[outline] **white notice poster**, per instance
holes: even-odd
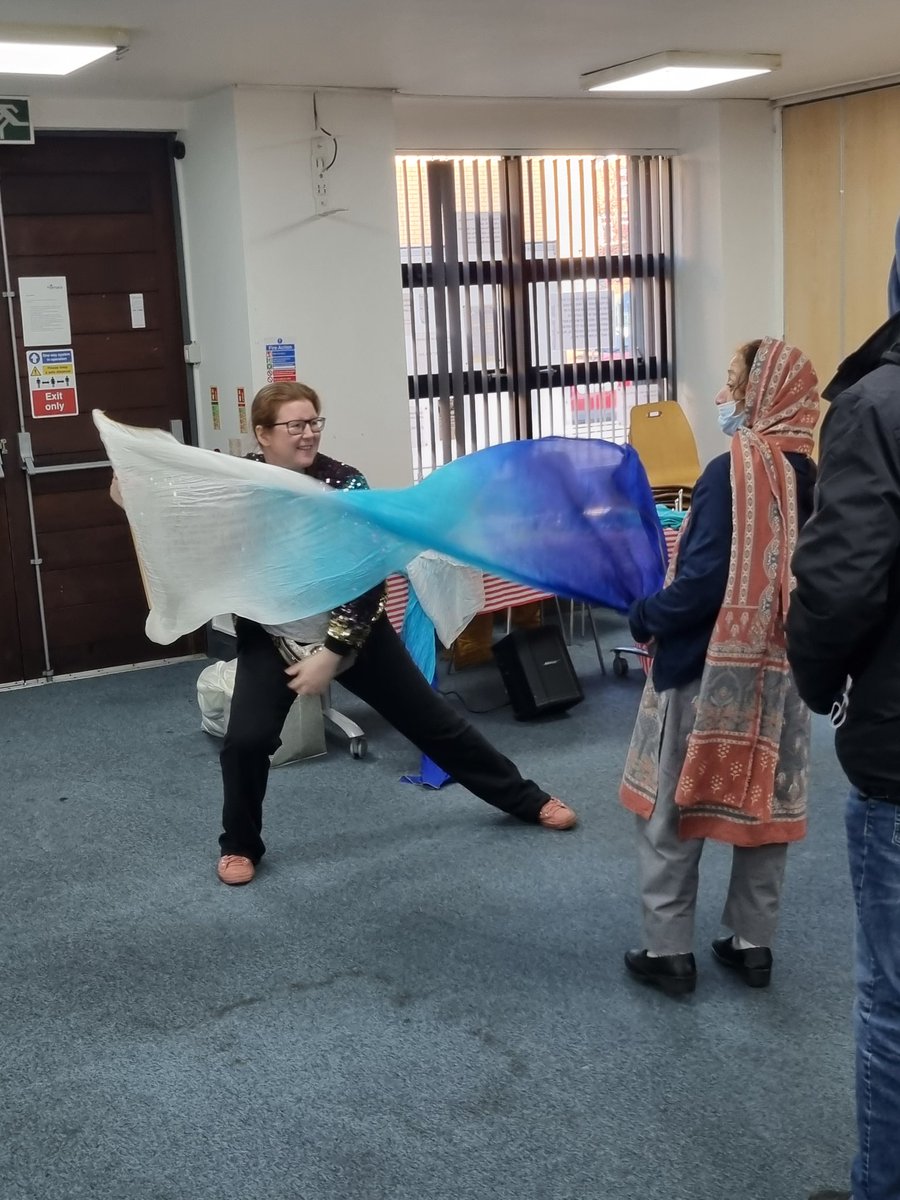
[[[55,346],[71,344],[71,336],[66,279],[60,276],[44,277],[19,277],[18,284],[23,332],[23,342],[25,346]]]
[[[132,329],[142,329],[146,327],[146,322],[144,301],[144,297],[143,293],[133,293],[129,295]]]

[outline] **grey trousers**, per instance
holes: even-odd
[[[695,700],[700,681],[659,694],[661,729],[658,794],[654,811],[649,821],[637,816],[637,845],[645,947],[656,954],[670,955],[690,952],[693,947],[694,923],[700,861],[705,839],[680,839],[678,835],[678,813],[674,800],[693,721]],[[755,945],[770,946],[775,934],[788,845],[778,843],[751,848],[733,847],[731,874],[721,923],[732,932]]]

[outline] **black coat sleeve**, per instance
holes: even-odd
[[[632,634],[638,642],[668,638],[700,627],[715,619],[724,599],[729,570],[732,532],[732,504],[730,474],[730,455],[725,454],[712,461],[703,472],[692,495],[690,517],[679,554],[676,577],[666,588],[634,604],[628,614]]]
[[[800,694],[813,711],[826,713],[844,688],[847,677],[860,673],[872,648],[872,637],[886,622],[890,573],[900,548],[900,420],[886,418],[884,410],[865,395],[865,384],[839,396],[825,420],[821,441],[822,449],[814,514],[801,533],[792,564],[796,582],[786,621],[787,653]]]

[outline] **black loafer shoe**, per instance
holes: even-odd
[[[625,953],[625,965],[631,974],[642,981],[658,988],[665,994],[672,996],[691,993],[695,990],[697,971],[693,953],[653,957],[649,956],[646,950],[632,950]]]
[[[767,987],[770,983],[773,960],[772,951],[767,947],[755,947],[747,949],[738,949],[734,947],[733,936],[713,940],[712,947],[714,956],[722,964],[736,971],[748,986],[758,988]]]

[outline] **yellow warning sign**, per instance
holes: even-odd
[[[34,367],[31,372],[31,377],[41,377],[41,372],[38,367]]]

